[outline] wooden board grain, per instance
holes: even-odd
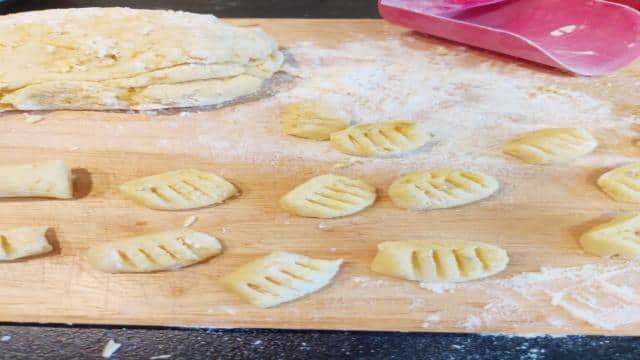
[[[113,112],[49,112],[40,124],[27,124],[22,113],[0,114],[0,163],[19,163],[57,158],[66,160],[76,170],[76,199],[72,201],[9,199],[0,201],[0,226],[45,225],[54,228],[55,253],[29,260],[0,265],[0,321],[101,324],[420,331],[470,331],[462,325],[468,308],[485,306],[480,295],[452,293],[436,294],[421,289],[417,283],[397,281],[374,274],[368,268],[379,241],[431,237],[474,239],[497,244],[508,249],[512,261],[502,278],[548,266],[574,266],[600,261],[580,254],[577,238],[584,229],[618,212],[635,210],[636,206],[611,202],[594,185],[594,178],[611,164],[583,167],[527,167],[501,178],[505,186],[496,197],[472,206],[434,212],[407,212],[394,208],[383,191],[402,169],[360,171],[358,166],[335,170],[333,161],[309,161],[290,156],[275,162],[257,162],[240,157],[233,159],[202,147],[196,140],[201,133],[216,131],[216,121],[222,121],[235,109],[227,108],[196,113],[191,116]],[[82,256],[90,245],[122,237],[179,227],[191,214],[199,217],[194,229],[212,233],[221,239],[226,251],[220,256],[180,271],[149,274],[107,275],[92,270]],[[217,282],[221,276],[249,260],[277,249],[325,258],[342,257],[347,262],[332,284],[316,294],[271,310],[257,309],[221,288]],[[115,186],[133,178],[185,167],[209,169],[223,175],[242,188],[242,196],[221,206],[191,211],[169,212],[144,209],[120,197]],[[278,207],[277,198],[312,175],[331,171],[366,179],[382,190],[375,206],[356,216],[331,221],[291,217]],[[401,40],[415,35],[378,20],[253,20],[235,20],[240,24],[258,24],[274,36],[283,47],[302,41],[312,41],[318,46],[335,47],[350,40]],[[586,81],[508,58],[468,49],[477,61],[492,60],[508,72],[510,63],[548,75],[545,81],[590,93],[595,98],[611,102],[619,112],[638,117],[639,63],[614,75]],[[481,330],[490,332],[565,333],[537,314],[526,322],[501,321]],[[633,128],[621,140],[618,133],[598,133],[602,146],[598,151],[640,155],[632,146]],[[602,330],[585,323],[570,330],[575,333],[640,334],[640,324],[613,331]],[[412,46],[425,49],[453,44],[421,36]],[[425,318],[444,309],[455,316],[442,318],[427,327],[423,326]],[[247,119],[237,129],[252,137],[251,119]],[[281,132],[274,118],[272,134]],[[252,107],[254,102],[237,106]],[[237,151],[229,144],[229,152]]]

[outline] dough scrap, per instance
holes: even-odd
[[[153,209],[164,210],[181,210],[198,208],[221,203],[238,193],[238,189],[223,178],[214,174],[192,169],[183,169],[164,173],[134,180],[121,185],[119,189],[126,197],[142,205]]]
[[[344,130],[331,134],[331,145],[337,150],[346,154],[365,157],[397,155],[415,150],[426,144],[430,137],[420,124],[409,121],[391,121],[386,122],[354,125]]]
[[[0,230],[0,261],[10,261],[18,259],[48,253],[54,249],[47,240],[46,235],[47,227],[21,227],[4,230]]]
[[[518,138],[506,144],[503,148],[504,152],[516,157],[525,162],[533,164],[549,164],[569,161],[590,153],[597,147],[598,143],[596,139],[586,130],[575,128],[546,128],[525,134]]]
[[[389,187],[388,194],[395,205],[401,208],[416,210],[449,208],[462,205],[481,200],[490,196],[498,190],[499,184],[496,179],[483,173],[457,169],[432,169],[427,171],[410,174],[396,179]]]
[[[584,233],[580,238],[580,242],[584,250],[589,253],[603,257],[619,256],[625,258],[636,258],[640,257],[640,214],[619,217],[591,229]]]
[[[640,163],[638,163],[616,168],[605,173],[598,178],[597,183],[602,190],[604,192],[616,201],[635,203],[640,203]]]
[[[11,165],[0,166],[0,197],[42,197],[64,199],[71,199],[73,196],[73,179],[71,170],[67,164],[61,160],[54,160],[45,162],[29,164]]]
[[[345,216],[360,212],[374,203],[377,196],[375,187],[360,180],[332,174],[328,174],[315,177],[298,186],[283,196],[280,200],[281,207],[294,215],[317,218],[332,218]]]
[[[264,308],[271,307],[294,300],[312,293],[328,285],[337,273],[343,261],[342,259],[332,260],[323,260],[286,252],[274,252],[267,256],[262,257],[242,266],[238,269],[224,277],[221,281],[224,287],[235,292],[254,305]]]
[[[373,271],[393,277],[423,282],[462,282],[491,276],[504,270],[508,263],[509,259],[506,251],[496,246],[480,242],[457,240],[407,240],[382,242],[378,246],[378,252],[371,265]]]
[[[317,102],[300,102],[291,104],[282,112],[282,121],[283,129],[286,134],[307,139],[320,140],[328,140],[331,134],[344,129],[348,127],[350,123],[349,119],[335,108],[329,104]]]
[[[83,109],[152,109],[220,104],[257,91],[265,81],[281,68],[284,59],[275,41],[259,28],[237,27],[223,22],[213,16],[166,10],[143,10],[124,8],[79,8],[37,11],[0,16],[0,110]]]
[[[125,239],[96,246],[91,248],[87,255],[90,264],[98,270],[110,273],[139,272],[151,272],[177,269],[197,263],[221,253],[222,249],[220,242],[214,236],[184,228],[177,230],[154,233]]]

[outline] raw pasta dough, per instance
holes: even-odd
[[[222,283],[225,287],[237,293],[254,305],[265,308],[276,306],[282,303],[294,300],[314,292],[325,286],[334,278],[342,263],[342,259],[332,260],[326,260],[316,259],[296,254],[284,252],[275,252],[267,256],[255,260],[241,267],[223,278]]]
[[[280,199],[280,204],[284,209],[293,214],[306,217],[323,218],[332,218],[350,215],[363,210],[374,203],[377,196],[375,187],[362,181],[332,174],[328,174],[315,177],[296,187]]]
[[[365,157],[378,156],[387,156],[396,155],[415,150],[425,145],[430,137],[420,125],[414,122],[406,121],[392,121],[388,122],[355,125],[341,131],[333,133],[330,140],[333,147],[337,150],[346,154]]]
[[[140,10],[125,8],[82,8],[49,10],[0,16],[0,109],[144,109],[212,105],[231,100],[257,91],[282,65],[283,57],[275,42],[260,29],[237,27],[223,23],[214,16],[162,10]]]
[[[154,233],[103,244],[91,248],[88,253],[89,262],[95,268],[102,271],[111,273],[134,272],[150,272],[177,269],[194,264],[221,253],[222,249],[220,242],[214,236],[184,228],[178,230]]]
[[[192,169],[187,169],[168,172],[138,179],[128,182],[120,186],[120,191],[127,197],[149,208],[164,210],[180,210],[198,208],[221,203],[239,192],[235,186],[224,179],[214,174]]]
[[[640,164],[632,164],[630,165],[620,167],[607,172],[599,177],[597,181],[600,188],[607,194],[616,201],[636,203],[640,203]]]
[[[342,114],[335,108],[329,104],[317,102],[303,102],[289,105],[283,112],[282,117],[283,130],[287,134],[298,137],[316,140],[328,140],[331,134],[337,131],[343,130],[349,126],[350,120],[343,114]]]
[[[0,166],[0,197],[44,197],[64,199],[69,199],[73,197],[73,180],[71,170],[63,161],[59,160],[31,164],[12,165]]]
[[[499,184],[497,180],[490,176],[481,173],[458,169],[432,169],[428,171],[415,173],[398,178],[390,185],[388,192],[391,199],[397,207],[416,210],[448,208],[462,205],[481,200],[489,196],[498,190]]]
[[[509,260],[506,251],[498,247],[484,243],[478,242],[458,240],[408,240],[404,241],[384,242],[378,245],[378,252],[371,266],[373,271],[394,277],[424,282],[460,282],[487,277],[495,274],[505,269]]]
[[[608,222],[595,227],[584,233],[580,238],[580,242],[584,250],[592,254],[604,257],[619,256],[626,258],[635,258],[640,257],[640,215],[634,215],[620,217]]]
[[[509,154],[518,158],[525,162],[533,164],[548,164],[569,161],[592,152],[598,145],[597,140],[589,133],[586,130],[574,128],[547,128],[528,133],[506,144],[503,149],[505,153]]]
[[[49,252],[53,249],[46,237],[47,227],[21,227],[7,230],[0,230],[0,261],[9,261],[42,254]]]

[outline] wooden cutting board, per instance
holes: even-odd
[[[606,331],[580,320],[569,329],[553,326],[543,314],[558,308],[547,301],[535,305],[536,310],[526,321],[505,317],[479,328],[468,327],[470,315],[488,306],[482,290],[434,293],[414,283],[391,279],[372,273],[368,267],[380,241],[439,237],[486,241],[507,248],[511,258],[510,267],[497,277],[504,280],[526,271],[537,271],[541,266],[562,267],[604,262],[597,258],[580,254],[577,238],[582,231],[614,214],[639,208],[634,205],[615,203],[599,192],[593,181],[603,170],[617,164],[537,167],[523,166],[508,174],[498,174],[504,190],[487,201],[455,209],[427,212],[407,212],[393,207],[384,191],[396,175],[406,172],[388,159],[389,168],[360,165],[336,169],[334,160],[286,156],[288,147],[307,146],[301,139],[284,140],[277,159],[261,162],[229,142],[227,151],[202,147],[201,136],[218,131],[216,123],[227,121],[233,114],[258,105],[259,101],[216,110],[185,114],[149,114],[118,112],[48,112],[41,123],[28,124],[21,113],[0,114],[0,163],[19,163],[58,158],[66,161],[76,170],[76,200],[9,199],[0,201],[0,226],[48,225],[53,228],[54,253],[29,260],[0,265],[0,321],[23,322],[228,327],[418,331],[552,333],[604,333],[640,335],[640,323]],[[193,228],[213,234],[223,241],[225,253],[209,261],[175,272],[109,275],[92,270],[82,256],[89,246],[117,238],[178,227],[191,215],[199,216]],[[272,309],[260,309],[244,303],[239,297],[220,288],[218,278],[245,262],[274,250],[285,250],[323,258],[343,257],[346,263],[332,284],[312,296]],[[166,212],[142,208],[120,197],[115,186],[138,177],[186,167],[208,169],[223,175],[242,188],[242,196],[223,205],[194,211]],[[277,198],[312,175],[333,172],[366,179],[380,188],[380,197],[375,206],[356,216],[334,220],[305,219],[289,216],[277,206]],[[400,41],[411,38],[411,48],[429,50],[434,48],[457,49],[456,44],[417,35],[379,20],[234,20],[241,25],[259,24],[285,48],[309,40],[317,46],[335,48],[346,42],[367,40]],[[596,99],[613,104],[617,115],[640,116],[640,63],[605,78],[580,79],[506,57],[469,49],[468,68],[488,59],[502,72],[523,71],[544,75],[540,81],[588,93]],[[635,129],[627,127],[596,133],[602,145],[595,153],[640,156],[640,149],[634,148]],[[274,141],[252,133],[254,119],[234,120],[239,132],[255,143]],[[277,116],[266,131],[271,137],[281,137]]]

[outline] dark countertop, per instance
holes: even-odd
[[[1,324],[0,329],[0,358],[13,360],[41,358],[58,359],[100,359],[103,347],[111,338],[124,345],[112,358],[129,359],[149,359],[155,356],[171,355],[170,359],[253,358],[301,359],[309,358],[427,359],[640,359],[640,341],[634,337],[577,336],[559,337],[517,337],[500,335],[436,334],[324,331],[177,329],[138,327],[133,328],[86,326]],[[0,13],[60,7],[127,6],[137,8],[167,8],[204,13],[212,13],[221,17],[261,17],[370,18],[378,17],[375,0],[256,0],[225,1],[221,0],[140,0],[136,1],[114,0],[81,1],[77,0],[0,0]]]

